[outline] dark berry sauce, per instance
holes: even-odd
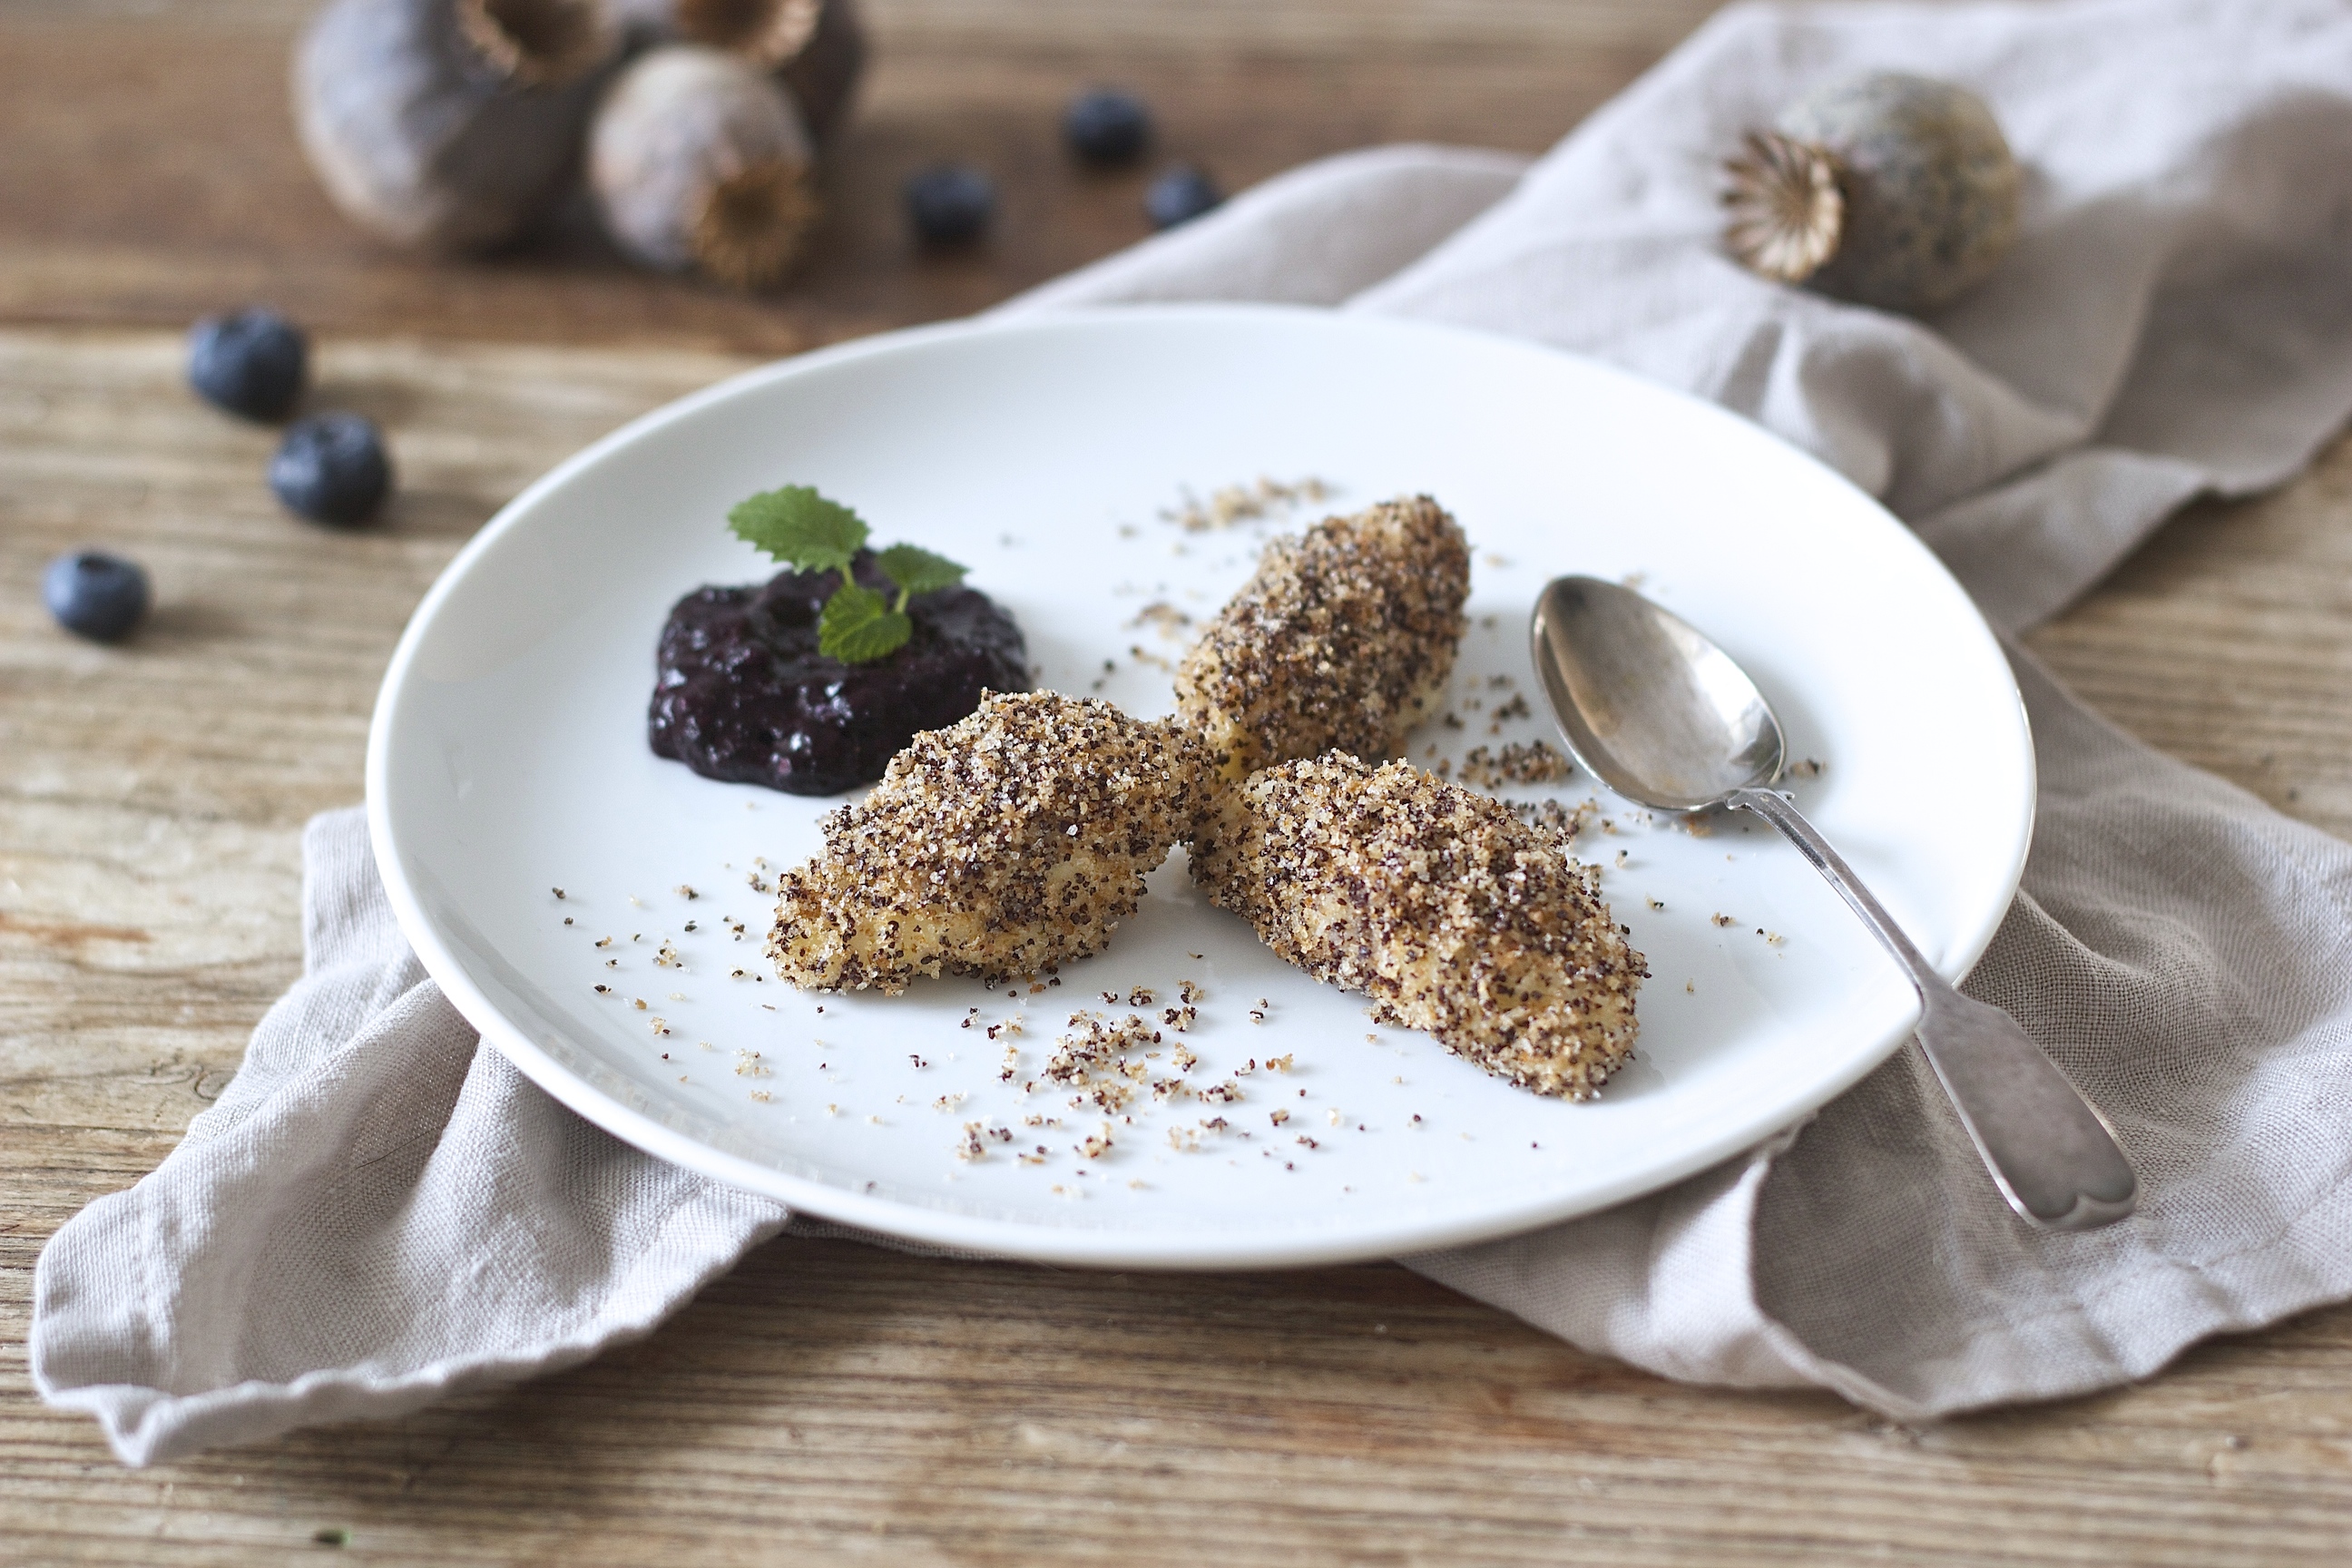
[[[657,681],[648,718],[651,749],[707,776],[809,795],[835,795],[880,778],[889,759],[919,731],[950,725],[978,709],[983,689],[1027,690],[1031,683],[1023,636],[1012,618],[982,593],[960,586],[918,595],[908,603],[911,639],[895,653],[871,664],[847,665],[818,652],[818,615],[839,581],[835,572],[783,572],[764,585],[701,588],[676,604],[659,639]],[[860,584],[896,595],[866,551],[858,552],[853,569]]]

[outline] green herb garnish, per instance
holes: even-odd
[[[850,572],[856,552],[866,544],[871,530],[853,510],[827,499],[809,486],[790,486],[751,496],[730,510],[728,521],[734,534],[799,572],[836,571],[842,582],[822,608],[819,623],[819,651],[850,665],[885,658],[909,640],[913,626],[906,612],[911,595],[956,585],[968,569],[944,557],[913,545],[897,543],[876,553],[875,563],[898,590],[895,599],[854,582]]]
[[[890,607],[884,595],[854,584],[844,584],[827,601],[820,613],[820,651],[843,662],[855,664],[881,659],[907,642],[911,635],[911,622],[906,615]]]
[[[797,571],[848,570],[856,551],[866,543],[870,529],[854,511],[824,498],[811,487],[791,486],[754,495],[731,509],[728,516],[732,532]]]
[[[888,547],[877,554],[877,564],[900,591],[895,608],[903,612],[910,594],[928,592],[958,584],[965,575],[968,569],[944,557],[919,547],[902,543]]]

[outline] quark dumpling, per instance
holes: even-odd
[[[1517,1086],[1551,1096],[1589,1099],[1630,1056],[1636,1037],[1635,991],[1648,971],[1599,895],[1598,872],[1578,863],[1559,834],[1524,823],[1498,800],[1437,780],[1401,761],[1376,767],[1335,754],[1273,766],[1221,793],[1191,850],[1192,875],[1213,902],[1244,917],[1278,954],[1318,978],[1372,997],[1377,1020],[1430,1032],[1448,1049]]]
[[[1192,830],[1213,776],[1200,738],[1167,721],[1136,721],[1108,702],[1037,693],[985,695],[978,711],[949,728],[917,734],[865,799],[826,817],[824,852],[780,879],[781,902],[767,950],[782,977],[803,988],[903,990],[916,976],[951,973],[1005,979],[1101,952],[1118,924],[1135,911],[1148,874]]]
[[[1454,664],[1469,584],[1469,554],[1461,529],[1451,516],[1426,496],[1389,501],[1350,517],[1328,519],[1297,536],[1268,544],[1257,570],[1186,655],[1175,677],[1178,718],[1203,733],[1224,777],[1238,780],[1259,767],[1337,751],[1372,760],[1393,755],[1409,730],[1433,709]]]

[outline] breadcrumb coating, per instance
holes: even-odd
[[[1097,952],[1138,906],[1146,876],[1194,826],[1212,778],[1201,740],[1169,721],[1136,721],[1104,701],[1041,693],[988,694],[974,714],[946,729],[918,733],[866,798],[826,817],[824,852],[778,879],[781,900],[767,951],[782,977],[806,989],[902,991],[917,975],[969,974],[999,981]]]
[[[1589,1099],[1630,1056],[1636,1037],[1635,990],[1649,972],[1600,897],[1598,871],[1573,859],[1564,837],[1521,821],[1504,804],[1394,761],[1378,767],[1334,754],[1272,767],[1222,793],[1192,850],[1192,875],[1214,903],[1243,916],[1278,954],[1320,979],[1371,996],[1377,1020],[1428,1031],[1451,1051],[1523,1089],[1568,1099]]]
[[[1373,760],[1394,754],[1407,731],[1433,710],[1453,666],[1469,584],[1469,552],[1460,527],[1436,502],[1424,495],[1386,502],[1350,517],[1326,519],[1299,536],[1269,542],[1255,574],[1208,626],[1175,675],[1178,717],[1204,734],[1224,776],[1234,781],[1272,763],[1338,751]]]

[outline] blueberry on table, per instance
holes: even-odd
[[[1073,99],[1065,112],[1063,125],[1064,136],[1072,153],[1086,163],[1105,167],[1123,165],[1139,158],[1150,140],[1151,124],[1148,110],[1138,97],[1123,90],[1105,88],[1088,90]]]
[[[1167,170],[1152,182],[1144,197],[1145,213],[1156,228],[1166,230],[1189,221],[1218,206],[1224,198],[1207,174],[1195,165],[1179,164]]]
[[[344,527],[364,522],[379,510],[391,487],[391,469],[380,435],[372,421],[349,413],[329,413],[303,418],[289,426],[268,469],[270,488],[287,510],[311,521]]]
[[[190,332],[188,378],[192,388],[207,401],[226,410],[258,421],[276,421],[289,412],[302,395],[308,369],[307,340],[301,331],[281,316],[264,309],[254,308],[199,321]]]
[[[57,558],[47,569],[42,584],[47,606],[61,626],[82,637],[100,642],[117,642],[130,634],[144,617],[150,604],[149,580],[144,570],[132,562],[95,551],[79,551]]]
[[[969,165],[940,164],[919,172],[907,179],[903,190],[909,219],[919,237],[929,243],[950,244],[974,239],[988,227],[993,214],[996,189],[987,174]]]

